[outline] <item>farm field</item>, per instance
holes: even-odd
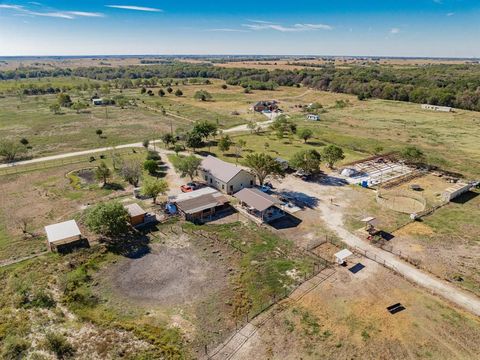
[[[188,130],[194,121],[205,120],[217,123],[223,129],[252,121],[256,122],[268,120],[264,115],[254,113],[249,109],[256,101],[264,99],[277,99],[280,103],[280,108],[301,128],[311,128],[316,136],[311,143],[334,143],[344,148],[347,153],[346,162],[359,159],[373,153],[377,149],[382,148],[384,152],[399,150],[408,145],[414,145],[424,150],[429,163],[473,177],[480,174],[480,147],[478,143],[480,116],[477,112],[458,110],[453,113],[439,113],[422,110],[419,105],[385,100],[359,101],[353,96],[292,87],[280,87],[274,91],[256,91],[246,95],[241,87],[230,86],[226,89],[221,88],[222,81],[212,80],[210,85],[172,85],[173,89],[180,88],[185,95],[179,97],[169,94],[162,98],[157,95],[159,87],[151,88],[155,96],[141,95],[138,89],[127,89],[122,92],[128,99],[135,99],[137,106],[115,107],[89,107],[85,113],[78,114],[73,110],[62,110],[63,115],[54,115],[48,107],[56,98],[52,95],[26,96],[7,96],[0,98],[0,135],[5,138],[15,139],[24,137],[29,140],[32,148],[27,155],[34,157],[109,145],[141,141],[146,138],[153,138],[171,130],[180,129]],[[246,146],[255,151],[263,150],[265,142],[282,155],[289,152],[289,144],[277,139],[266,139],[243,135],[252,146]],[[311,103],[320,103],[324,109],[319,122],[307,121],[300,107]],[[212,94],[213,100],[204,102],[193,99],[194,92],[205,89]],[[73,102],[80,98],[88,101],[90,93],[72,91]],[[104,136],[100,137],[95,134],[95,129],[102,129]],[[338,100],[343,100],[346,105],[338,106]],[[120,93],[112,89],[110,97]],[[54,79],[60,85],[62,80]],[[465,158],[471,159],[467,165]]]

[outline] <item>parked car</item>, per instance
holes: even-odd
[[[262,193],[267,193],[271,192],[272,188],[269,186],[265,184],[265,185],[260,186],[260,191],[264,192]]]
[[[297,170],[294,174],[294,176],[301,178],[303,180],[308,180],[310,178],[311,174],[302,170]]]
[[[190,182],[186,184],[181,186],[181,191],[185,193],[186,192],[190,192],[198,189],[200,185],[194,182]]]

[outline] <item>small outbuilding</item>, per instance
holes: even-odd
[[[50,251],[55,251],[62,252],[70,247],[81,244],[84,240],[82,236],[81,232],[75,220],[70,220],[64,222],[45,226],[45,230],[47,237],[47,246]]]
[[[129,219],[130,223],[132,226],[136,226],[145,223],[146,211],[141,208],[138,204],[134,203],[131,204],[127,205],[124,206],[127,211],[129,215]]]
[[[338,264],[341,265],[345,264],[348,257],[349,257],[354,254],[349,250],[347,249],[344,249],[334,254],[335,259]]]
[[[242,208],[250,214],[263,222],[267,223],[282,217],[286,214],[280,207],[283,203],[278,199],[265,193],[255,188],[246,188],[234,194],[234,197],[238,199]]]
[[[461,182],[457,182],[457,183],[453,185],[442,193],[442,197],[443,201],[448,202],[452,201],[452,200],[461,195],[469,191],[475,186],[474,182],[469,183]]]

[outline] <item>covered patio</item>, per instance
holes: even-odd
[[[240,201],[240,210],[253,217],[263,223],[269,223],[284,216],[285,212],[280,207],[283,203],[278,199],[262,192],[255,188],[245,188],[235,194],[234,197]]]

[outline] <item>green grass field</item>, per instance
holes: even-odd
[[[334,143],[343,147],[350,161],[372,154],[375,148],[382,147],[386,152],[400,149],[408,145],[414,145],[423,149],[429,163],[473,177],[480,175],[480,146],[478,142],[480,115],[475,112],[459,110],[453,113],[440,113],[422,110],[418,104],[379,100],[358,101],[354,96],[310,90],[304,88],[280,87],[274,91],[256,91],[246,95],[241,87],[230,86],[226,89],[221,89],[222,81],[213,79],[210,85],[172,85],[174,90],[181,89],[185,95],[179,97],[168,93],[162,98],[157,95],[159,87],[151,88],[155,96],[140,94],[140,89],[126,89],[121,93],[130,99],[135,99],[137,106],[123,109],[116,107],[90,107],[86,113],[78,114],[73,110],[63,109],[63,115],[53,115],[48,106],[55,101],[55,95],[23,96],[6,95],[0,98],[0,136],[13,139],[27,138],[32,146],[29,156],[38,156],[116,144],[141,141],[146,138],[154,138],[171,129],[183,128],[188,130],[194,121],[207,120],[218,123],[221,128],[227,128],[250,121],[263,121],[268,119],[249,110],[257,100],[272,99],[280,100],[280,106],[298,127],[308,127],[313,130],[319,147],[323,143]],[[58,87],[80,85],[91,82],[82,78],[8,81],[2,83],[0,89],[20,88],[27,82],[43,84],[50,83]],[[307,121],[300,107],[314,102],[322,104],[325,113],[321,114],[321,121],[314,122]],[[284,157],[303,145],[294,141],[292,145],[279,141],[269,140],[271,149]],[[75,89],[68,91],[74,101],[81,99],[88,101],[93,91],[82,91]],[[266,140],[244,135],[253,151],[261,150]],[[212,100],[203,102],[193,99],[195,92],[202,89],[212,93]],[[341,108],[335,106],[337,100],[348,100],[348,106]],[[105,138],[99,138],[95,133],[96,129],[103,129]],[[111,89],[110,97],[120,94],[120,90]],[[166,111],[167,115],[162,115],[162,108]]]

